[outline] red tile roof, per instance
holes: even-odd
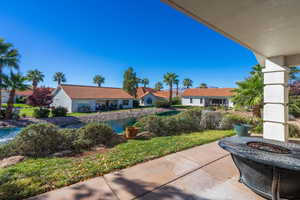
[[[32,89],[27,89],[29,90],[22,91],[18,91],[17,89],[16,94],[16,95],[21,96],[27,96],[25,97],[32,95],[33,92]],[[48,88],[52,91],[55,89],[53,88]]]
[[[231,91],[235,88],[189,88],[191,89],[187,89],[184,91],[182,96],[217,96],[215,97],[222,96],[232,96],[235,94]]]
[[[76,85],[72,85],[62,84],[60,87],[64,90],[71,99],[132,99],[134,98],[122,89],[120,88],[104,87],[88,86]]]
[[[169,98],[169,91],[157,91],[151,88],[139,87],[137,90],[137,97],[140,98],[141,98],[150,93],[151,93],[155,96],[162,98]]]
[[[149,92],[153,92],[151,93],[155,92],[155,90],[151,88],[139,87],[138,86],[137,93],[137,97],[140,98],[146,95],[146,92],[148,94]]]

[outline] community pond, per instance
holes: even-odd
[[[120,134],[124,131],[126,127],[131,125],[137,121],[133,118],[125,118],[127,119],[122,119],[105,121],[104,123],[106,123],[112,127],[116,133]],[[1,128],[0,131],[0,144],[6,143],[7,142],[11,140],[20,132],[22,128],[18,127],[16,128]],[[79,128],[85,125],[84,123],[76,123],[78,124],[73,124],[62,127],[63,128]]]

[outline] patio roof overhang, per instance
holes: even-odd
[[[264,138],[286,141],[288,140],[288,70],[287,66],[294,65],[300,65],[300,4],[300,0],[219,0],[161,0],[198,21],[249,49],[254,53],[259,63],[265,66],[264,71],[264,109],[263,113],[264,127]]]
[[[254,52],[257,56],[259,62],[263,64],[264,58],[268,58],[280,56],[285,56],[285,65],[300,65],[300,28],[299,24],[300,20],[300,0],[294,0],[228,0],[224,1],[216,0],[161,0],[179,10],[227,37],[235,41]]]

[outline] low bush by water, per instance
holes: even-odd
[[[4,145],[0,146],[0,158],[15,155],[21,155],[33,157],[41,157],[48,156],[56,152],[66,150],[70,150],[74,152],[78,152],[82,150],[89,149],[94,146],[99,145],[110,145],[115,143],[114,138],[118,137],[111,127],[106,124],[100,123],[90,123],[79,129],[61,129],[56,126],[52,124],[46,123],[36,124],[30,125],[22,130],[12,141]]]

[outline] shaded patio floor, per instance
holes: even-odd
[[[167,200],[236,200],[244,199],[251,200],[257,200],[264,199],[256,195],[242,184],[238,182],[238,172],[233,163],[229,154],[222,150],[216,142],[196,147],[153,160],[100,177],[95,178],[53,191],[31,198],[35,200],[43,200],[47,199],[60,200],[77,200],[82,199],[87,200],[100,200],[113,199],[120,200],[137,199],[154,200],[158,199]]]

